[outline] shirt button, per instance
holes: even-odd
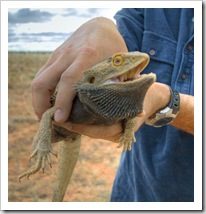
[[[193,46],[190,44],[188,44],[187,49],[187,50],[191,52],[193,50]]]
[[[194,22],[194,16],[192,19],[192,22]]]
[[[186,74],[184,73],[182,73],[181,77],[184,81],[186,78]]]
[[[149,52],[149,55],[154,56],[156,53],[157,52],[153,49],[152,48]]]

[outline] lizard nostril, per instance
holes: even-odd
[[[109,57],[107,60],[108,64],[109,63],[112,61],[112,57]]]
[[[137,61],[136,57],[132,57],[131,60],[133,62]]]
[[[90,77],[88,80],[89,83],[94,83],[95,79],[95,77]]]

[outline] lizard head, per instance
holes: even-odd
[[[84,76],[80,82],[80,84],[97,86],[104,86],[111,85],[109,86],[115,85],[122,84],[126,86],[130,86],[131,84],[135,84],[139,81],[139,85],[141,81],[145,82],[145,78],[153,82],[155,81],[156,77],[154,73],[140,75],[141,71],[143,71],[149,62],[149,57],[146,53],[136,52],[130,52],[128,53],[119,53],[115,54],[104,61],[96,65],[84,72]]]
[[[118,107],[114,104],[119,102],[118,106],[124,105],[126,109],[124,112],[134,112],[129,115],[134,115],[142,112],[142,106],[145,94],[152,83],[154,83],[156,79],[156,75],[152,73],[148,74],[144,74],[140,75],[149,62],[149,57],[147,54],[138,52],[129,52],[127,53],[117,53],[113,55],[104,61],[99,63],[86,71],[85,71],[82,79],[77,85],[77,90],[79,97],[82,102],[95,109],[101,110],[103,102],[107,103],[110,102],[117,111]],[[133,111],[134,105],[137,105],[137,110]],[[119,104],[121,99],[123,103]],[[108,101],[104,101],[105,98]]]

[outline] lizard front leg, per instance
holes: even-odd
[[[34,158],[35,159],[35,163],[30,169],[23,173],[18,177],[18,178],[20,182],[21,178],[25,177],[29,178],[29,176],[34,174],[40,170],[42,168],[43,172],[45,165],[46,161],[48,162],[51,167],[51,162],[50,153],[51,153],[56,156],[57,156],[56,152],[52,149],[51,143],[52,139],[52,130],[53,132],[52,124],[52,120],[54,113],[54,109],[53,107],[49,109],[43,114],[40,124],[39,129],[33,140],[32,147],[32,153],[30,157],[30,159]]]
[[[129,152],[131,149],[132,142],[136,142],[136,140],[134,134],[134,130],[136,123],[137,118],[135,116],[134,118],[124,119],[123,122],[123,128],[124,130],[122,135],[120,136],[119,141],[120,142],[118,148],[122,147],[123,145],[123,149],[124,153],[128,148]]]

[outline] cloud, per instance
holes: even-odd
[[[8,39],[9,43],[22,41],[23,42],[27,43],[38,42],[57,42],[64,41],[73,33],[62,33],[48,32],[44,32],[42,33],[22,33],[20,34],[10,33]]]
[[[97,16],[104,16],[108,17],[109,14],[115,12],[104,8],[38,8],[24,8],[18,9],[10,8],[8,15],[8,32],[9,50],[53,50],[61,44],[67,39],[68,39],[75,30],[84,23],[90,19]]]
[[[85,18],[90,18],[96,16],[102,12],[102,10],[105,10],[101,8],[77,8],[79,9],[71,8],[67,8],[69,9],[65,9],[65,13],[63,14],[62,15],[66,17],[69,16],[75,16]]]
[[[11,24],[16,24],[21,23],[21,24],[25,23],[29,23],[34,22],[32,23],[45,22],[50,21],[52,17],[56,15],[45,11],[36,10],[32,10],[28,8],[24,8],[19,10],[15,13],[8,12],[8,22]]]
[[[61,15],[65,17],[70,16],[77,16],[78,12],[77,9],[71,8],[67,9],[65,9],[65,13],[64,13]]]
[[[104,9],[100,8],[89,8],[87,9],[88,13],[92,14],[96,14],[102,11]]]

